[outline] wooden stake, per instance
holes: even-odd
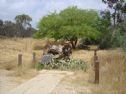
[[[93,81],[97,84],[99,84],[99,63],[97,54],[97,50],[94,50],[94,64],[95,76],[95,81]]]
[[[32,54],[32,61],[33,65],[35,65],[36,59],[36,53],[34,51]]]
[[[98,84],[99,84],[99,61],[97,59],[95,62],[95,83]]]
[[[22,54],[18,54],[18,66],[22,66]]]

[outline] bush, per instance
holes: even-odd
[[[123,48],[124,51],[126,51],[126,33],[123,33],[118,30],[116,31],[115,32],[112,37],[111,35],[111,39],[110,37],[109,40],[106,42],[109,43],[109,46],[107,47],[111,48],[109,47],[114,48],[119,47]],[[109,37],[109,36],[108,35],[108,37]]]
[[[99,43],[99,48],[102,49],[107,49],[112,47],[112,43],[111,39],[112,35],[112,32],[107,32],[109,33],[105,34],[101,40],[100,45]]]
[[[97,40],[93,39],[89,38],[91,39],[86,38],[86,40],[84,37],[82,40],[81,38],[80,44],[89,45],[95,45],[99,43],[99,39],[95,39]]]
[[[66,70],[81,70],[86,71],[88,67],[87,63],[82,61],[83,60],[69,60],[67,61],[63,60],[56,60],[55,62],[48,64],[42,65],[44,64],[38,63],[36,68],[39,70],[44,68],[45,69],[53,69]]]
[[[104,34],[100,43],[99,49],[100,48],[101,49],[112,48],[119,47],[123,48],[124,51],[126,51],[126,29],[125,24],[126,26],[126,21],[125,21],[118,26],[119,27],[114,28],[114,30],[109,30],[111,31],[106,32],[106,34]]]
[[[36,63],[35,68],[38,70],[42,70],[44,68],[44,64],[38,63]]]
[[[123,34],[120,38],[120,42],[119,40],[120,44],[120,47],[123,48],[124,51],[126,51],[126,34]]]

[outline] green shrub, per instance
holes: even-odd
[[[124,49],[126,49],[126,33],[122,33],[118,31],[117,31],[114,36],[112,40],[112,43],[113,47],[120,47]]]
[[[120,39],[120,44],[124,51],[126,52],[126,34],[123,34]]]
[[[87,45],[94,45],[99,44],[100,39],[99,41],[99,39],[95,39],[89,38],[91,39],[88,38],[84,39],[86,38],[82,38],[80,42],[80,44]]]
[[[100,48],[102,49],[111,48],[119,47],[123,48],[124,51],[126,51],[126,21],[122,22],[122,23],[118,25],[119,26],[111,30],[106,32],[107,33],[103,35],[102,40],[100,44]]]
[[[55,60],[55,62],[48,64],[43,65],[43,64],[38,63],[36,68],[39,69],[39,70],[44,68],[45,69],[53,69],[66,70],[81,70],[86,71],[88,67],[87,63],[81,60],[72,60],[74,59],[66,61],[64,60]]]
[[[42,64],[39,62],[40,63],[36,63],[35,68],[38,70],[42,70],[44,68],[44,64]]]
[[[99,46],[100,49],[107,49],[112,47],[112,32],[107,32],[102,38],[100,43]]]

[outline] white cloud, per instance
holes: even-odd
[[[94,9],[101,10],[106,8],[106,7],[101,1],[103,0],[0,0],[0,19],[7,20],[14,20],[14,18],[16,15],[24,13],[30,15],[33,19],[32,25],[36,26],[36,24],[41,17],[49,13],[50,12],[56,11],[55,10],[59,12],[61,10],[68,7],[69,6],[78,6],[79,8],[88,9]]]

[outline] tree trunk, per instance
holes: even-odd
[[[76,38],[75,38],[71,40],[70,41],[73,49],[76,49],[76,47],[78,39]]]
[[[71,41],[72,48],[75,49],[76,47],[74,43],[74,41]]]
[[[76,37],[75,42],[75,47],[76,47],[78,40]]]
[[[113,17],[114,23],[114,28],[116,25],[116,19],[117,21],[116,16],[116,10],[115,8],[114,15],[114,19]]]
[[[69,40],[73,49],[76,49],[77,41],[78,43],[78,38],[75,36],[74,36],[71,38],[66,37],[66,39],[68,42]]]

